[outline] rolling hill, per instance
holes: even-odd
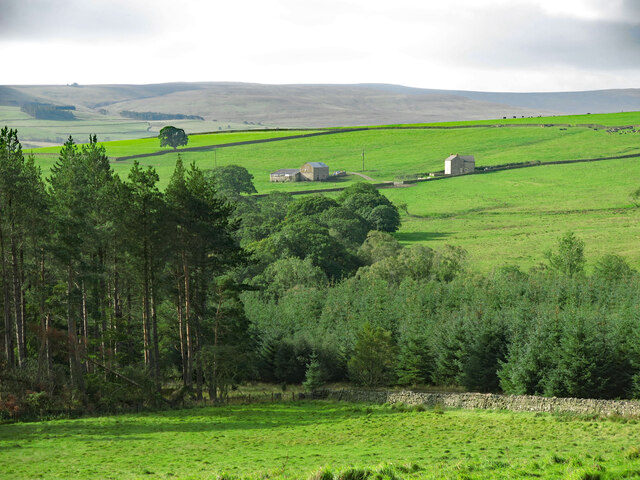
[[[640,131],[636,128],[619,129],[615,126],[640,125],[640,112],[617,114],[540,118],[537,125],[519,123],[532,119],[514,119],[480,122],[471,126],[463,122],[446,126],[382,127],[294,138],[289,138],[312,131],[253,131],[192,135],[189,144],[202,149],[194,151],[164,149],[164,155],[151,155],[160,150],[157,138],[104,143],[115,171],[125,178],[134,162],[125,155],[150,155],[135,159],[143,165],[153,166],[159,172],[161,189],[168,182],[179,154],[187,164],[193,162],[203,169],[232,164],[242,165],[252,173],[259,193],[339,188],[364,179],[353,174],[321,183],[269,183],[269,173],[279,168],[296,167],[307,161],[325,161],[332,170],[362,171],[362,150],[365,150],[365,173],[377,182],[389,181],[400,175],[423,174],[442,170],[444,158],[453,152],[473,154],[479,171],[499,165],[528,162],[541,163],[608,157],[640,155]],[[544,254],[566,230],[573,230],[587,241],[587,254],[591,260],[611,251],[623,254],[635,267],[640,267],[640,254],[635,247],[640,236],[640,209],[634,208],[628,196],[640,183],[640,158],[632,157],[585,163],[546,165],[424,182],[409,187],[384,189],[384,193],[394,202],[407,204],[408,212],[396,237],[405,245],[421,243],[436,247],[449,243],[462,246],[469,251],[473,267],[482,271],[511,262],[529,267],[543,260]],[[56,159],[56,148],[34,150],[45,175]]]
[[[640,110],[640,89],[545,93],[512,93],[435,90],[380,84],[334,85],[270,85],[239,83],[177,83],[142,85],[96,85],[0,86],[0,124],[20,129],[22,140],[31,146],[41,146],[61,143],[70,135],[83,140],[90,133],[96,133],[100,138],[111,140],[142,138],[156,135],[160,128],[168,124],[183,128],[189,133],[272,127],[305,128],[476,120],[490,118],[537,117],[541,115],[576,114]],[[27,102],[48,103],[54,105],[71,105],[75,107],[76,121],[52,121],[36,120],[20,111],[20,105]],[[124,111],[148,114],[197,115],[205,120],[136,120],[120,115]]]

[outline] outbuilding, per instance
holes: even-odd
[[[303,165],[300,169],[300,173],[306,180],[313,181],[321,181],[325,180],[329,178],[329,166],[322,162],[308,162]]]
[[[446,159],[444,163],[444,171],[445,175],[459,175],[463,174],[472,173],[475,171],[475,160],[474,156],[470,155],[466,156],[455,154],[453,154]]]
[[[270,174],[270,182],[297,182],[301,180],[301,176],[300,169],[280,169],[275,171]]]

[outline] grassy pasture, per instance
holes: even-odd
[[[260,144],[220,148],[216,153],[218,165],[237,164],[244,166],[254,175],[256,187],[260,193],[322,188],[337,186],[330,182],[326,184],[305,184],[301,183],[275,184],[269,182],[269,173],[280,168],[296,168],[308,161],[324,161],[333,170],[362,171],[362,150],[365,150],[365,173],[378,181],[392,180],[396,175],[420,173],[443,170],[443,159],[452,153],[475,154],[478,167],[516,162],[564,160],[640,153],[640,134],[614,133],[577,127],[567,129],[534,127],[530,128],[488,128],[449,130],[370,130]],[[140,163],[153,166],[159,171],[161,187],[166,185],[175,164],[177,152],[156,157],[140,158]],[[109,155],[121,155],[142,152],[146,149],[153,149],[156,139],[146,139],[128,143],[106,144]],[[213,136],[216,144],[229,143],[246,139],[268,138],[274,134],[287,135],[295,132],[218,133]],[[214,167],[214,151],[180,153],[187,164],[193,161],[203,169]],[[114,162],[114,168],[121,174],[127,173],[132,161]],[[204,135],[192,137],[195,146],[211,141]],[[43,158],[41,164],[46,171],[52,159]]]
[[[189,135],[188,145],[183,148],[210,146],[221,145],[221,144],[283,137],[311,133],[313,131],[296,131],[274,130],[272,131],[246,131],[223,133],[201,134],[195,134]],[[111,142],[102,142],[106,149],[108,157],[117,157],[153,153],[159,151],[173,151],[172,147],[160,147],[158,137],[149,137],[140,139],[115,141]],[[34,150],[34,154],[43,153],[58,153],[61,147],[48,147]],[[180,152],[181,148],[177,148],[177,152]]]
[[[398,238],[406,244],[423,243],[432,247],[439,247],[446,243],[463,246],[469,252],[472,265],[479,270],[487,270],[497,265],[515,263],[527,268],[543,261],[544,251],[555,247],[558,237],[568,230],[572,230],[586,242],[585,254],[591,262],[607,253],[621,254],[636,267],[640,267],[640,209],[634,208],[629,201],[629,193],[640,185],[640,158],[565,165],[542,166],[427,182],[400,189],[388,189],[384,192],[393,202],[407,202],[410,216],[404,216]]]
[[[608,252],[623,254],[635,267],[640,267],[638,210],[631,207],[628,194],[640,184],[640,162],[637,158],[568,165],[544,166],[428,182],[407,188],[383,190],[394,201],[407,203],[411,214],[405,218],[398,237],[404,244],[423,243],[436,247],[449,243],[462,246],[469,251],[474,269],[487,270],[504,263],[516,263],[526,268],[542,261],[544,251],[554,246],[558,237],[567,230],[573,230],[586,241],[586,254],[591,261]],[[180,153],[187,164],[193,162],[205,170],[216,165],[238,164],[245,166],[254,176],[256,188],[262,193],[348,186],[349,182],[362,181],[361,177],[349,176],[320,184],[308,182],[279,184],[269,182],[269,172],[281,168],[296,168],[308,161],[324,161],[334,170],[361,171],[363,149],[365,150],[365,173],[378,181],[391,180],[397,175],[435,171],[443,169],[443,159],[453,152],[475,154],[478,167],[508,163],[534,161],[542,162],[640,153],[640,134],[628,130],[614,133],[582,127],[488,128],[440,130],[416,129],[377,129],[259,144],[220,148],[214,151]],[[226,133],[190,136],[190,146],[221,144],[300,133],[290,131]],[[158,150],[157,138],[105,143],[109,155],[117,156]],[[140,158],[139,163],[157,168],[162,189],[173,171],[178,152],[160,156]],[[588,119],[619,124],[623,120],[640,119],[640,113],[589,115]],[[133,161],[113,162],[114,171],[125,177]],[[55,156],[39,156],[38,161],[47,175]],[[572,117],[580,124],[583,117]]]
[[[625,112],[583,115],[561,115],[545,117],[534,117],[479,120],[417,124],[415,125],[444,126],[473,125],[496,125],[500,124],[511,125],[538,124],[564,124],[577,125],[594,124],[606,126],[621,126],[640,125],[640,112],[636,111],[632,112]]]
[[[156,135],[163,126],[172,125],[184,129],[188,133],[235,129],[246,129],[248,125],[238,122],[229,122],[186,120],[147,121],[124,118],[118,115],[103,115],[90,111],[80,109],[73,112],[77,120],[70,121],[38,120],[21,111],[19,107],[0,106],[0,127],[7,126],[18,129],[20,137],[24,139],[24,143],[37,145],[44,144],[61,144],[71,135],[79,142],[85,142],[90,134],[97,133],[100,140],[108,142],[112,141],[141,139]],[[159,149],[157,143],[155,149],[148,149],[139,153],[145,153]],[[134,149],[138,147],[135,142],[128,146]]]
[[[87,479],[211,479],[225,472],[231,478],[308,478],[325,466],[334,474],[352,467],[378,469],[383,462],[398,466],[400,478],[416,479],[565,478],[585,479],[630,478],[640,475],[640,447],[636,421],[624,422],[573,418],[554,415],[497,411],[427,410],[346,404],[311,402],[218,407],[156,413],[7,425],[0,427],[0,471],[5,480],[44,478]]]

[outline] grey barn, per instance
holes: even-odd
[[[270,178],[270,182],[288,182],[311,181],[322,181],[329,178],[329,166],[322,162],[308,162],[298,169],[280,169],[271,173]]]
[[[329,176],[329,166],[322,162],[308,162],[303,165],[300,169],[301,175],[310,181],[319,181],[326,180]]]
[[[474,156],[464,156],[456,154],[450,156],[446,159],[444,163],[445,167],[445,175],[459,175],[469,173],[473,173],[475,170],[475,160]]]

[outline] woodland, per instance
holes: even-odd
[[[63,415],[178,407],[187,402],[224,403],[233,390],[245,382],[268,382],[282,387],[302,383],[311,392],[330,382],[347,382],[369,388],[397,386],[455,388],[470,391],[603,398],[636,398],[640,396],[640,276],[615,252],[604,256],[585,274],[584,242],[568,231],[537,265],[526,272],[514,264],[480,274],[469,267],[464,249],[449,245],[436,251],[424,245],[402,247],[393,235],[401,223],[400,209],[370,184],[357,182],[335,196],[275,194],[257,197],[247,169],[232,165],[205,170],[178,160],[167,187],[160,191],[156,169],[135,162],[125,179],[114,173],[104,149],[94,136],[82,146],[69,137],[47,179],[21,147],[16,130],[5,128],[0,132],[0,303],[2,307],[0,369],[0,419],[32,419]]]

